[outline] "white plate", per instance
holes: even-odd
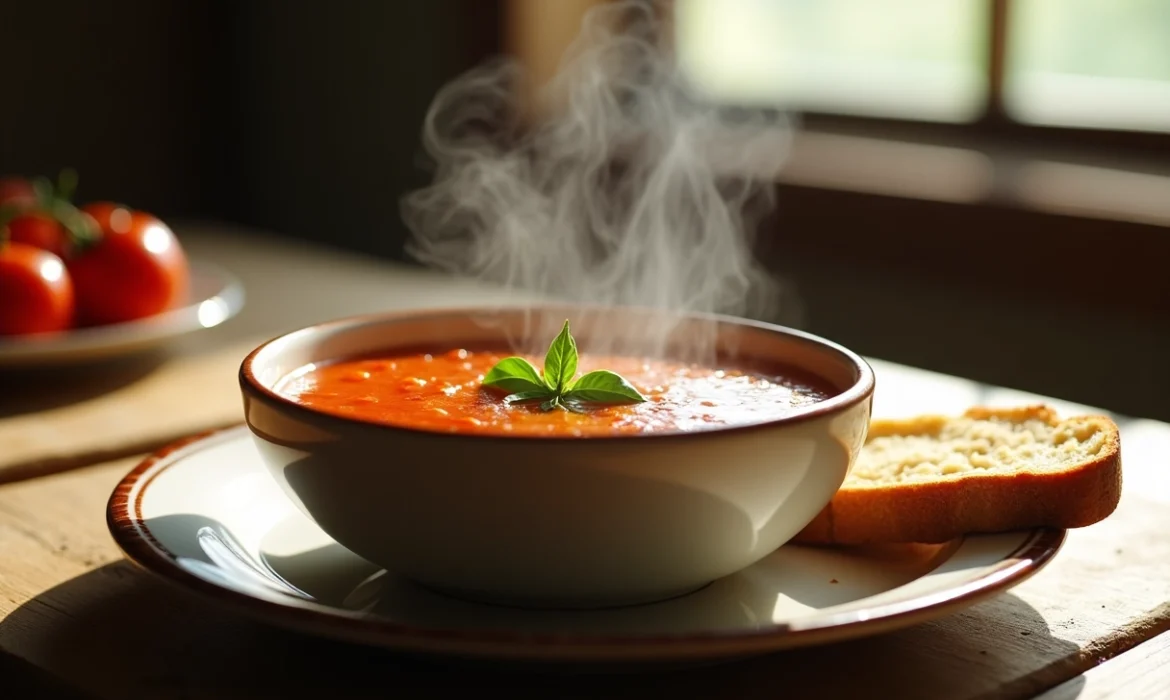
[[[216,326],[236,315],[244,304],[244,291],[240,282],[233,276],[220,268],[204,263],[193,262],[190,269],[191,281],[188,304],[158,316],[136,321],[74,330],[67,333],[41,338],[0,337],[0,368],[72,364],[126,355],[153,348],[185,334]]]
[[[108,522],[117,544],[138,565],[225,606],[277,625],[325,636],[403,650],[495,659],[579,662],[716,660],[881,633],[947,614],[1017,584],[1036,572],[1057,553],[1066,532],[1041,530],[964,538],[944,545],[904,545],[842,550],[784,546],[760,563],[691,594],[665,602],[597,611],[534,611],[470,603],[437,594],[369,563],[332,541],[285,497],[263,466],[245,426],[193,437],[166,448],[137,466],[119,485],[109,501]]]

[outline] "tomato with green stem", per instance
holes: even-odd
[[[39,177],[31,180],[17,177],[0,178],[0,233],[6,234],[9,240],[39,247],[63,258],[69,257],[75,251],[93,243],[96,236],[95,224],[72,204],[71,199],[77,184],[77,175],[72,169],[62,171],[55,186],[47,178]]]
[[[54,333],[70,329],[74,313],[74,289],[66,267],[61,258],[45,250],[30,245],[0,239],[0,335],[22,335]]]
[[[185,253],[170,228],[153,215],[110,202],[97,202],[82,207],[82,212],[92,218],[100,234],[91,245],[73,255],[66,263],[77,295],[77,318],[81,325],[101,325],[139,320],[174,308],[186,300],[189,282],[189,270]]]

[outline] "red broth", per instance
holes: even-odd
[[[396,426],[459,433],[529,436],[605,436],[625,434],[690,431],[776,419],[802,407],[824,400],[836,393],[822,380],[786,370],[769,374],[629,357],[580,356],[579,375],[594,369],[609,369],[622,375],[648,399],[645,403],[589,407],[583,414],[560,409],[542,411],[538,404],[504,404],[504,391],[480,386],[484,375],[499,361],[512,353],[478,352],[458,349],[442,354],[414,354],[342,361],[324,366],[309,366],[285,378],[277,392],[299,403],[322,412]],[[527,358],[539,368],[544,358],[532,356]]]

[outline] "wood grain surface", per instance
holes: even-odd
[[[1170,697],[1170,634],[1163,634],[1116,658],[1110,660],[1065,683],[1037,697],[1036,700],[1126,700],[1130,699],[1163,700]]]
[[[339,693],[333,697],[364,697],[392,687],[398,697],[412,689],[445,695],[466,680],[519,697],[632,697],[665,692],[678,697],[775,697],[778,689],[825,698],[854,697],[864,691],[872,697],[984,699],[1027,698],[1065,682],[1170,628],[1170,533],[1154,527],[1170,500],[1164,481],[1141,476],[1147,470],[1165,471],[1164,458],[1142,446],[1159,447],[1158,440],[1136,440],[1126,455],[1128,473],[1134,473],[1118,511],[1099,525],[1071,532],[1065,549],[1048,568],[1012,591],[960,613],[907,630],[873,638],[707,667],[633,674],[572,676],[535,673],[523,667],[458,665],[319,640],[271,628],[219,610],[123,561],[104,528],[104,503],[116,482],[136,461],[124,460],[0,487],[0,549],[7,563],[0,572],[0,654],[97,697],[257,697],[313,688]]]
[[[1066,547],[1048,568],[1010,592],[946,618],[883,636],[712,666],[625,673],[576,674],[418,658],[321,640],[274,629],[225,612],[124,562],[105,529],[104,507],[116,482],[141,457],[95,462],[141,451],[197,430],[238,421],[240,408],[234,373],[246,350],[265,337],[317,320],[385,308],[437,306],[489,298],[465,287],[447,286],[431,275],[285,242],[259,242],[222,233],[193,239],[192,249],[217,253],[216,262],[231,261],[249,286],[249,310],[236,322],[190,339],[156,363],[123,368],[130,376],[91,376],[74,385],[43,392],[9,376],[0,395],[0,471],[9,480],[0,491],[0,697],[53,697],[50,686],[97,698],[371,697],[466,696],[463,686],[506,692],[513,697],[874,697],[1008,700],[1046,693],[1044,700],[1119,697],[1159,697],[1170,667],[1170,617],[1170,532],[1164,511],[1170,502],[1170,425],[1121,419],[1125,489],[1118,512],[1100,524],[1071,532]],[[1003,405],[1036,401],[1037,397],[874,360],[878,381],[875,415],[891,416],[930,412],[956,413],[975,403]],[[292,296],[308,266],[314,265],[316,296]],[[1092,409],[1047,400],[1065,412]]]

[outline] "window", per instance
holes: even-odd
[[[822,260],[897,277],[968,288],[980,296],[1108,308],[1128,315],[1149,312],[1165,320],[1170,286],[1163,264],[1170,254],[1170,60],[1170,0],[651,0],[674,25],[672,47],[691,86],[718,104],[772,107],[799,115],[798,128],[776,176],[780,214],[761,224],[761,240],[785,262]],[[549,75],[587,9],[610,0],[506,0],[507,49],[538,74]],[[1068,270],[1085,269],[1085,249],[1092,250],[1093,284],[1069,286]]]
[[[1009,28],[1006,55],[1005,107],[1009,116],[1026,122],[1047,125],[1170,131],[1170,3],[1165,0],[1028,0],[1011,4],[1008,16]]]
[[[715,101],[745,104],[773,104],[794,109],[960,122],[974,120],[983,112],[987,83],[984,50],[980,38],[986,34],[985,0],[683,0],[675,0],[676,47],[682,71],[694,87]]]
[[[676,49],[684,72],[694,87],[717,101],[744,104],[769,104],[798,111],[962,124],[997,119],[1035,125],[1170,132],[1170,3],[1165,0],[798,0],[673,0],[676,28]]]

